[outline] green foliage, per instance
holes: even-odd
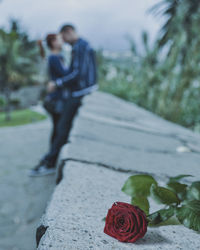
[[[137,206],[145,212],[149,221],[149,225],[157,225],[161,224],[165,222],[169,222],[169,219],[176,216],[179,222],[185,226],[196,231],[200,231],[200,181],[194,182],[189,185],[183,184],[184,178],[192,177],[189,175],[181,175],[169,178],[169,180],[167,183],[167,187],[159,187],[155,179],[149,175],[136,175],[128,178],[121,190],[131,197],[131,204]],[[150,205],[149,200],[149,195],[155,201],[160,204],[166,205],[164,208],[149,214]]]
[[[146,197],[150,195],[150,189],[152,184],[158,185],[157,184],[157,183],[153,177],[148,175],[136,175],[128,178],[128,180],[127,180],[122,188],[122,191],[128,195],[132,197],[143,196],[141,197]]]
[[[150,189],[152,184],[157,185],[157,183],[153,177],[149,175],[136,175],[128,178],[128,180],[127,180],[122,188],[122,191],[133,198],[131,198],[131,203],[136,206],[140,207],[146,214],[149,214],[149,202],[147,198],[150,194]]]
[[[150,225],[157,225],[164,222],[168,220],[173,216],[174,216],[175,212],[175,208],[174,207],[170,207],[167,209],[162,209],[155,212],[148,216],[148,218],[150,221]]]
[[[4,98],[1,98],[0,96],[0,108],[1,108],[5,106],[5,102]]]
[[[177,175],[179,176],[169,178],[169,183],[168,181],[167,186],[168,188],[176,193],[179,199],[183,201],[186,198],[188,185],[180,183],[181,182],[177,182],[187,177],[193,177],[190,175]]]
[[[148,197],[142,196],[134,196],[136,197],[132,197],[131,202],[131,204],[137,206],[144,211],[147,216],[149,213],[149,209],[150,207],[149,202],[147,198]]]
[[[5,29],[0,29],[0,66],[1,64],[0,71],[0,88],[2,91],[6,88],[11,90],[24,85],[27,85],[34,82],[33,78],[38,72],[38,66],[37,66],[39,58],[38,50],[34,41],[29,40],[28,36],[25,32],[21,31],[20,27],[16,21],[12,21],[11,26],[9,31],[3,30]]]
[[[20,103],[20,100],[16,98],[15,99],[11,99],[10,102],[11,105],[15,107],[19,107]]]
[[[188,197],[188,199],[193,200],[193,199],[200,200],[200,181],[196,182],[193,182],[189,189],[187,193]]]
[[[196,231],[200,232],[200,200],[192,200],[194,201],[190,201],[186,202],[186,204],[176,209],[176,213],[177,217],[180,222],[181,223],[185,226]]]
[[[8,122],[11,118],[10,114],[11,110],[11,105],[13,105],[10,99],[11,91],[20,87],[33,84],[37,81],[35,81],[36,76],[39,72],[38,61],[39,63],[39,56],[38,49],[35,42],[29,39],[28,34],[20,29],[18,22],[13,20],[8,31],[2,28],[0,30],[0,90],[4,94],[5,98],[5,109],[6,115],[5,117]]]
[[[166,188],[157,186],[156,185],[152,185],[151,188],[151,195],[152,197],[157,203],[162,204],[170,205],[174,204],[178,204],[179,202],[179,200],[176,194],[172,191]]]
[[[8,121],[5,120],[5,115],[4,113],[0,113],[0,127],[15,126],[27,124],[34,122],[40,121],[46,119],[46,116],[30,110],[28,109],[24,109],[26,110],[21,110],[13,111],[12,116],[12,120]]]
[[[166,20],[157,39],[153,45],[150,44],[147,32],[142,33],[142,54],[138,49],[135,42],[129,39],[131,55],[127,59],[123,54],[115,58],[111,56],[101,56],[99,80],[101,90],[114,94],[129,101],[133,102],[169,120],[183,125],[192,129],[198,129],[200,122],[200,62],[200,38],[199,34],[200,12],[200,0],[189,0],[164,0],[153,8],[152,13],[164,16]]]
[[[169,183],[171,183],[179,181],[187,177],[194,177],[191,175],[177,175],[179,176],[171,177],[169,179]]]
[[[177,182],[169,182],[167,185],[168,188],[177,194],[178,198],[181,200],[185,199],[186,195],[187,187],[189,187],[185,184],[184,184]]]

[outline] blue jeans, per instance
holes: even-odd
[[[72,125],[73,120],[81,104],[82,97],[75,98],[71,97],[70,97],[65,101],[63,110],[57,123],[56,129],[55,136],[50,146],[50,150],[49,151],[44,158],[44,160],[49,168],[51,168],[55,167],[60,151],[63,145],[67,142]]]

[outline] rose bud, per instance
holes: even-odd
[[[122,242],[126,242],[133,243],[144,236],[147,231],[147,226],[148,224],[146,216],[144,212],[139,208],[135,206],[126,203],[120,202],[116,202],[116,204],[115,202],[110,210],[109,208],[106,218],[104,233]]]

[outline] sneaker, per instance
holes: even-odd
[[[49,168],[45,165],[39,165],[34,168],[35,169],[30,170],[29,175],[31,177],[37,177],[42,176],[51,175],[56,173],[56,169],[54,168]]]

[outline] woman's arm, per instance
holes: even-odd
[[[69,69],[66,67],[64,65],[61,60],[58,56],[52,56],[49,58],[49,62],[51,70],[52,70],[57,74],[55,75],[60,75],[60,77],[62,77],[68,74],[69,73]]]

